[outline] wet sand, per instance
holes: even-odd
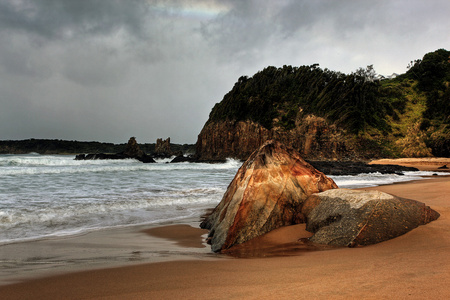
[[[183,220],[189,224],[168,223],[162,227],[155,227],[151,225],[123,227],[100,230],[73,236],[51,238],[40,240],[0,245],[0,286],[42,277],[92,269],[107,268],[145,263],[181,260],[211,259],[218,256],[209,250],[202,237],[207,231],[197,228],[200,223],[196,220]],[[165,234],[165,238],[160,237]]]
[[[282,298],[311,299],[450,299],[450,176],[439,176],[424,180],[369,188],[424,202],[441,214],[439,219],[397,238],[371,246],[355,248],[313,249],[298,239],[309,237],[303,225],[281,228],[243,246],[229,256],[208,256],[208,248],[197,238],[204,233],[197,228],[176,224],[138,232],[139,239],[159,241],[162,248],[167,247],[167,257],[178,261],[150,263],[85,271],[35,279],[10,285],[0,286],[1,299],[208,299],[278,299]],[[195,259],[181,260],[174,255],[177,251],[195,253]],[[185,244],[187,234],[195,240],[193,244]],[[126,241],[119,238],[116,243],[123,245]]]
[[[372,161],[368,164],[389,164],[405,166],[410,167],[415,167],[423,171],[431,171],[450,172],[450,158],[440,158],[432,157],[430,158],[410,158],[388,159],[381,159]],[[445,166],[448,168],[439,169]]]

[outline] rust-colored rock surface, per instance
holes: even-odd
[[[343,189],[335,189],[312,195],[306,200],[302,208],[302,212],[306,218],[307,230],[315,234],[309,240],[315,243],[342,246],[370,245],[391,239],[406,233],[420,225],[424,225],[438,218],[440,214],[421,202],[413,200],[400,198],[389,194],[377,191],[367,191]]]
[[[337,187],[334,181],[315,169],[301,158],[298,152],[275,141],[268,141],[255,151],[241,167],[230,184],[222,200],[214,210],[201,224],[202,228],[210,229],[209,236],[213,252],[217,252],[248,240],[282,226],[295,224],[303,222],[303,217],[301,213],[301,208],[303,203],[309,195]]]

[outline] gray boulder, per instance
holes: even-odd
[[[437,219],[441,215],[423,203],[413,200],[400,198],[392,195],[377,191],[367,191],[343,189],[332,189],[309,196],[303,205],[302,212],[306,218],[306,229],[314,234],[309,241],[321,244],[344,246],[370,245],[391,239],[406,233],[415,228]]]

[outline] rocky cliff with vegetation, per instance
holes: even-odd
[[[399,157],[450,156],[450,51],[441,49],[427,54],[422,58],[411,62],[406,73],[393,78],[384,78],[376,74],[372,66],[361,68],[349,75],[321,68],[317,65],[296,67],[284,66],[282,68],[268,67],[251,77],[242,76],[222,101],[214,106],[207,121],[198,137],[197,146],[197,157],[201,160],[217,160],[229,157],[244,159],[267,140],[275,139],[295,148],[307,159],[324,160],[362,160],[380,157]]]

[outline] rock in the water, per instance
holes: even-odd
[[[391,174],[404,175],[403,172],[406,171],[420,171],[416,168],[397,165],[381,164],[368,164],[363,162],[351,161],[308,161],[311,165],[322,172],[327,175],[355,175],[367,173],[374,173],[378,172],[382,174]]]
[[[103,160],[109,159],[113,160],[130,159],[128,158],[136,159],[144,163],[155,163],[154,159],[143,151],[140,148],[136,141],[135,137],[131,137],[128,142],[124,151],[119,153],[114,154],[96,153],[86,154],[82,154],[76,155],[75,160],[94,160],[98,159]]]
[[[128,158],[121,153],[114,154],[96,153],[92,153],[90,154],[82,154],[76,155],[75,160],[115,160]]]
[[[129,140],[123,153],[125,156],[133,158],[141,157],[145,155],[144,151],[141,150],[135,138],[136,137],[131,137]]]
[[[222,200],[214,210],[201,224],[202,228],[210,229],[209,239],[213,251],[217,252],[248,240],[282,226],[295,224],[303,222],[303,217],[301,213],[301,206],[309,195],[337,187],[334,181],[315,169],[303,160],[295,150],[286,147],[278,142],[270,141],[262,145],[259,150],[255,151],[241,167],[230,184]]]
[[[345,246],[370,245],[391,239],[401,235],[421,225],[431,222],[439,217],[438,213],[423,203],[413,200],[400,198],[392,195],[377,191],[367,191],[343,189],[335,189],[312,195],[304,202],[302,212],[307,220],[307,230],[314,233],[310,241],[322,244]]]
[[[170,145],[170,137],[165,140],[161,139],[163,138],[158,138],[156,143],[155,148],[154,156],[157,157],[164,158],[168,158],[172,156],[173,154]]]
[[[194,160],[193,158],[189,156],[179,155],[177,156],[170,161],[170,163],[174,163],[189,162],[193,162]]]
[[[122,154],[126,157],[129,158],[133,158],[138,160],[144,163],[155,163],[154,159],[143,151],[140,148],[135,138],[136,137],[131,137],[128,142],[124,151]]]

